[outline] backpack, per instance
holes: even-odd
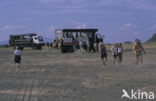
[[[105,47],[101,47],[101,54],[103,54],[107,53],[106,48]]]
[[[137,45],[136,43],[135,48],[136,54],[140,54],[142,51],[142,46],[141,45]]]

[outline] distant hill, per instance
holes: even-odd
[[[147,41],[148,42],[156,42],[156,33]]]

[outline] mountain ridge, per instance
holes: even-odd
[[[147,42],[156,42],[156,33],[154,34],[153,35]]]

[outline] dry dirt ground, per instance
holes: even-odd
[[[91,54],[83,53],[83,54],[78,52],[74,53],[61,54],[55,51],[50,52],[49,50],[45,49],[40,51],[27,49],[23,51],[21,67],[24,69],[18,71],[13,61],[14,60],[13,53],[13,49],[8,48],[0,48],[0,101],[135,101],[133,100],[123,99],[121,100],[122,89],[126,89],[128,92],[132,89],[137,90],[139,89],[143,91],[147,91],[147,92],[151,91],[156,93],[156,44],[146,44],[145,47],[147,53],[144,57],[144,66],[135,66],[135,57],[132,51],[124,52],[123,57],[124,59],[121,67],[115,66],[114,67],[112,57],[110,51],[108,54],[108,61],[107,66],[101,65],[99,57],[97,53],[96,54],[90,53]],[[151,101],[156,101],[156,100],[148,100]],[[137,101],[144,101],[142,100],[136,100]],[[131,47],[130,45],[126,47]]]

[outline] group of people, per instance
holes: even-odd
[[[118,43],[114,44],[113,44],[111,48],[112,55],[114,60],[113,64],[116,65],[120,66],[122,61],[122,59],[123,47],[121,43],[116,44]],[[107,57],[107,50],[104,44],[103,43],[99,43],[99,54],[101,58],[102,63],[105,65],[106,65]]]
[[[123,57],[122,59],[123,55],[122,57],[123,51],[123,47],[121,43],[117,43],[119,44],[113,44],[111,48],[112,55],[114,59],[114,60],[113,64],[116,65],[121,66],[121,64]],[[133,46],[133,50],[136,57],[136,64],[138,65],[142,65],[143,63],[143,52],[145,55],[145,50],[142,45],[140,40],[138,38],[137,40],[136,38],[135,43]],[[99,48],[98,51],[99,49],[99,54],[101,58],[101,62],[105,65],[106,65],[107,59],[107,50],[105,45],[101,42],[100,41],[98,48]],[[14,56],[15,56],[14,60],[18,68],[20,69],[21,57],[22,53],[20,49],[18,48],[20,47],[16,47],[16,50],[14,52]],[[83,44],[81,42],[80,45],[80,49],[83,48]]]
[[[114,60],[113,64],[116,65],[121,66],[121,63],[123,59],[123,54],[122,56],[123,52],[123,48],[122,43],[115,43],[117,44],[113,44],[111,48],[112,55]],[[138,39],[136,39],[134,44],[133,46],[133,50],[136,57],[136,65],[142,65],[143,63],[143,56],[142,58],[143,52],[145,55],[145,50],[142,45],[140,40]],[[107,50],[105,46],[101,41],[99,44],[99,54],[101,58],[101,62],[105,65],[106,65],[107,59]]]
[[[115,65],[116,64],[120,66],[122,61],[122,59],[123,47],[121,43],[117,43],[113,45],[111,49],[113,58],[114,58],[114,60],[113,64]]]
[[[87,41],[85,46],[83,43],[83,41],[80,41],[79,44],[80,52],[84,52],[85,51],[90,53],[93,49],[93,53],[94,52],[96,51],[93,43],[91,43],[88,41]]]

